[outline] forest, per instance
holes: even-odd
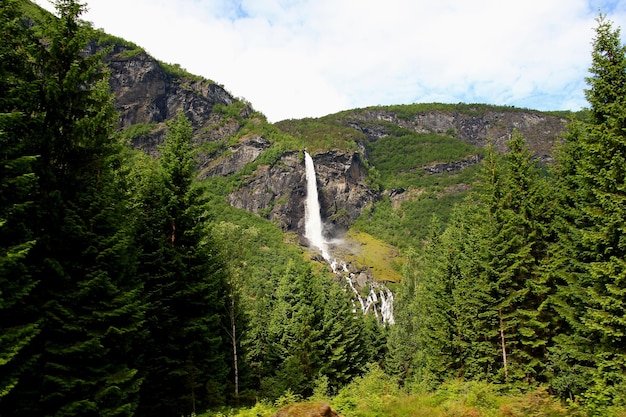
[[[87,5],[73,0],[56,0],[57,16],[46,15],[26,0],[4,0],[0,10],[0,416],[270,416],[284,405],[325,401],[342,416],[626,416],[626,47],[621,43],[620,32],[603,14],[598,17],[585,93],[589,106],[582,117],[573,117],[555,152],[555,162],[547,167],[536,160],[521,133],[513,132],[505,154],[488,145],[475,172],[477,179],[470,191],[427,218],[428,227],[403,245],[402,280],[396,284],[395,324],[384,325],[355,308],[348,290],[292,236],[261,217],[229,206],[223,194],[240,177],[199,179],[191,123],[182,111],[169,122],[156,158],[132,148],[119,123],[102,53],[83,53],[95,30],[80,19]],[[405,162],[384,154],[390,148],[427,153],[434,142],[448,153],[467,152],[435,134],[418,143],[401,133],[369,148],[380,164],[369,172],[377,188],[405,186],[416,179],[391,174]],[[301,139],[267,124],[261,127],[279,144],[256,163],[271,162],[280,149],[305,150]],[[385,226],[389,218],[367,209],[355,224],[355,230],[382,230],[380,234],[412,226],[409,218],[400,226]],[[336,146],[332,130],[309,121],[308,129],[322,129],[320,147]]]

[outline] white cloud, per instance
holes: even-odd
[[[436,101],[505,104],[541,109],[578,109],[585,105],[583,90],[598,9],[605,11],[617,26],[626,27],[626,2],[606,0],[530,0],[523,2],[504,2],[500,0],[388,0],[384,2],[367,0],[91,0],[85,19],[113,34],[143,46],[158,59],[179,64],[190,71],[222,84],[235,95],[246,98],[272,121],[288,118],[315,117],[345,109],[370,105]]]

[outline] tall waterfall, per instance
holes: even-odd
[[[329,264],[334,272],[345,279],[357,299],[364,315],[371,310],[381,322],[394,324],[393,309],[393,293],[381,283],[375,282],[370,283],[370,291],[366,299],[363,298],[353,284],[353,275],[349,271],[345,262],[339,262],[330,256],[330,245],[323,235],[323,225],[320,208],[315,168],[312,158],[309,153],[304,151],[305,161],[307,192],[305,203],[305,234],[310,246],[320,251],[323,257]]]
[[[309,153],[305,151],[305,166],[306,172],[307,192],[305,206],[305,236],[308,240],[310,245],[321,251],[322,255],[327,262],[331,262],[328,250],[328,244],[323,236],[323,222],[322,224],[317,185],[316,174],[312,158]]]

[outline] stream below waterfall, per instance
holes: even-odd
[[[350,272],[347,263],[333,256],[331,247],[337,243],[328,240],[324,235],[317,185],[316,172],[312,157],[305,151],[306,186],[305,213],[305,229],[304,236],[307,240],[310,247],[319,251],[334,273],[350,287],[354,294],[354,305],[359,307],[364,314],[373,313],[381,324],[394,324],[393,305],[393,293],[383,284],[371,279],[369,283],[369,291],[367,296],[363,297],[354,283],[355,279],[354,274]]]

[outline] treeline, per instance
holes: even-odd
[[[615,411],[626,406],[626,246],[624,223],[626,216],[626,50],[620,41],[620,32],[602,15],[598,20],[586,95],[590,108],[589,122],[573,121],[557,153],[557,163],[548,175],[538,167],[522,137],[514,133],[508,144],[510,151],[502,156],[489,148],[483,161],[480,185],[463,203],[457,205],[449,223],[444,228],[437,218],[433,219],[424,251],[410,253],[397,306],[397,325],[391,329],[387,370],[396,375],[404,386],[430,389],[450,379],[481,380],[525,390],[545,384],[554,395],[579,405],[591,415],[608,415],[612,406]]]
[[[258,253],[265,261],[256,265],[257,272],[246,266],[243,254],[252,246],[266,244],[257,229],[220,221],[207,187],[196,181],[192,128],[183,112],[171,121],[157,161],[129,149],[115,131],[118,120],[101,56],[82,53],[92,30],[80,20],[86,5],[70,0],[56,0],[58,18],[49,15],[37,26],[23,14],[24,1],[6,0],[0,5],[0,298],[0,416],[175,416],[196,414],[209,407],[264,397],[276,398],[288,390],[300,396],[312,392],[320,378],[331,392],[362,372],[385,345],[377,327],[355,312],[345,292],[320,272],[313,271],[300,252]]]

